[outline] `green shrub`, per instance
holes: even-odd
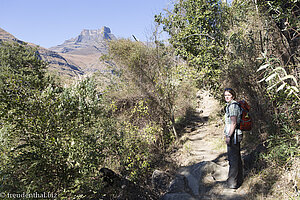
[[[177,138],[177,133],[175,127],[175,118],[181,116],[179,115],[186,112],[183,110],[190,106],[183,102],[192,102],[188,100],[196,94],[191,94],[195,86],[193,78],[195,78],[193,71],[188,68],[181,59],[176,59],[173,49],[158,42],[156,42],[156,46],[146,46],[145,44],[138,42],[133,42],[129,40],[118,40],[110,43],[110,57],[116,64],[114,68],[118,75],[119,80],[118,87],[117,95],[115,98],[120,100],[125,99],[132,99],[132,106],[136,103],[134,100],[141,99],[145,100],[145,104],[148,108],[148,114],[136,121],[147,120],[153,122],[161,127],[163,131],[163,136],[157,140],[162,142],[161,147],[165,146],[170,140],[169,134],[173,132],[175,138]],[[181,95],[181,91],[185,91]]]
[[[28,47],[15,45],[8,45],[4,44],[1,48],[1,78],[1,95],[5,98],[1,98],[1,124],[0,135],[1,143],[0,147],[1,151],[0,171],[1,183],[0,191],[12,193],[54,192],[60,199],[80,195],[84,196],[91,192],[97,192],[101,186],[101,181],[92,181],[97,177],[99,168],[103,165],[104,158],[116,153],[115,150],[118,145],[119,138],[115,128],[115,122],[110,118],[102,97],[98,92],[94,83],[91,79],[85,79],[77,82],[72,86],[63,88],[56,85],[51,81],[43,77],[44,63],[38,59]]]
[[[1,129],[3,155],[6,159],[2,160],[1,176],[4,182],[2,187],[7,191],[13,192],[51,191],[57,193],[61,198],[83,192],[92,178],[97,176],[98,171],[105,157],[110,155],[108,150],[113,149],[117,143],[117,135],[114,134],[113,121],[106,117],[106,113],[101,103],[101,97],[97,96],[95,87],[90,80],[85,80],[70,88],[58,88],[51,85],[47,88],[35,99],[27,103],[27,109],[8,124]],[[20,116],[22,121],[22,126],[13,126],[14,122],[20,120]]]

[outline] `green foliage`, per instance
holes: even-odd
[[[18,115],[19,109],[26,108],[26,101],[34,97],[35,92],[42,90],[46,86],[45,82],[44,71],[46,65],[44,62],[37,58],[37,54],[35,50],[25,46],[14,43],[1,43],[0,50],[0,93],[1,97],[0,106],[0,116],[3,117],[4,116],[9,117],[14,115]],[[7,113],[8,109],[12,112]],[[14,106],[17,104],[19,106]],[[16,109],[11,109],[14,107]]]
[[[271,134],[267,141],[269,150],[268,154],[265,154],[264,158],[272,163],[276,166],[280,166],[285,167],[289,166],[292,164],[293,158],[299,157],[300,156],[299,143],[299,134],[287,125],[283,125],[283,127],[280,132],[281,133]]]
[[[180,105],[176,104],[178,99],[181,97],[179,92],[184,84],[188,79],[192,77],[190,70],[179,60],[175,60],[171,48],[167,47],[162,44],[159,44],[155,47],[150,47],[138,42],[133,42],[129,40],[119,40],[110,42],[110,56],[117,64],[116,71],[118,71],[120,81],[117,89],[122,91],[123,96],[128,97],[128,96],[135,97],[132,99],[144,99],[145,106],[149,108],[147,114],[142,118],[149,120],[155,124],[158,124],[163,130],[163,137],[169,141],[170,137],[170,131],[173,131],[175,137],[177,137],[175,127],[175,118],[179,110],[184,108]],[[158,139],[162,142],[163,147],[166,141]],[[120,91],[118,91],[118,96],[120,96]],[[136,102],[136,106],[140,103]],[[191,89],[186,90],[191,92]],[[142,122],[142,119],[137,120]]]
[[[298,0],[279,0],[275,1],[259,1],[259,5],[264,8],[266,8],[271,18],[283,29],[288,28],[285,30],[292,28],[290,29],[294,29],[293,31],[297,30],[297,27],[299,27],[299,13],[298,15],[299,9],[299,5],[300,1]]]
[[[268,142],[269,152],[266,156],[266,158],[277,165],[286,166],[285,164],[291,164],[291,160],[299,155],[299,119],[300,115],[299,92],[299,74],[297,73],[300,63],[298,59],[300,43],[297,39],[300,36],[299,31],[299,1],[265,1],[258,4],[260,9],[264,11],[267,10],[268,15],[266,17],[270,22],[263,24],[265,32],[262,36],[263,42],[261,55],[257,56],[260,64],[257,70],[261,79],[258,82],[266,88],[265,94],[273,107],[273,125],[276,130],[270,131],[267,141]],[[281,36],[276,38],[276,34],[270,35],[275,29],[271,26],[272,22],[279,28],[279,32]],[[282,50],[279,51],[273,46],[278,45],[276,40],[280,40],[283,45],[276,47]]]
[[[9,75],[1,86],[2,95],[9,95],[16,101],[10,101],[6,98],[0,98],[2,108],[0,136],[1,142],[1,165],[0,172],[1,182],[0,192],[20,193],[41,192],[50,191],[57,194],[60,198],[75,197],[80,194],[87,195],[91,192],[97,192],[101,187],[101,182],[95,183],[94,179],[97,175],[99,168],[103,163],[105,157],[114,154],[119,140],[115,128],[114,121],[109,118],[101,97],[96,90],[96,86],[91,79],[81,80],[70,87],[62,88],[36,75],[42,74],[43,64],[37,57],[33,57],[26,46],[2,45],[1,50],[1,57],[5,56],[8,52],[15,51],[7,58],[3,58],[2,63],[8,60],[8,65],[2,64],[6,69],[1,72],[1,76]],[[27,80],[21,83],[16,80]]]
[[[253,115],[257,122],[259,121],[280,131],[270,131],[268,142],[271,156],[278,150],[285,150],[282,154],[286,162],[290,155],[295,156],[294,150],[299,144],[294,142],[296,137],[299,133],[299,74],[297,69],[299,65],[299,1],[256,1],[233,1],[232,6],[228,7],[219,1],[191,0],[182,0],[175,4],[173,10],[156,16],[155,19],[171,37],[169,41],[174,48],[176,53],[186,60],[188,64],[198,69],[198,76],[205,87],[213,84],[215,91],[221,91],[220,87],[232,87],[236,89],[238,94],[242,94],[240,98],[244,98],[248,100],[253,108]],[[260,132],[265,132],[264,127],[257,124],[252,132],[257,138]],[[257,59],[262,55],[263,59]]]
[[[269,87],[266,89],[269,90],[276,89],[276,93],[280,92],[282,89],[286,93],[288,98],[291,95],[297,99],[300,99],[299,94],[299,86],[296,77],[292,75],[288,75],[284,67],[280,66],[280,64],[279,59],[273,58],[268,59],[266,58],[258,58],[261,59],[266,59],[266,61],[262,66],[261,65],[257,71],[257,72],[262,71],[262,70],[266,72],[264,78],[259,81],[260,82],[264,81],[268,83]]]
[[[3,154],[7,159],[2,160],[2,164],[1,175],[4,181],[3,187],[7,191],[13,192],[44,191],[53,191],[57,193],[62,197],[67,196],[73,196],[77,193],[85,191],[90,187],[89,183],[92,177],[97,176],[97,172],[104,159],[117,144],[116,135],[113,135],[114,130],[112,121],[105,116],[105,111],[101,105],[101,99],[98,99],[93,86],[90,81],[83,81],[70,88],[56,88],[51,85],[32,101],[28,102],[27,107],[21,115],[17,115],[12,121],[1,129],[1,136],[6,139],[2,142]],[[14,122],[22,119],[22,124],[18,126],[13,126]]]
[[[182,1],[182,0],[174,5],[174,9],[164,15],[162,14],[155,16],[155,20],[160,24],[163,24],[163,28],[171,37],[169,41],[175,48],[177,54],[187,60],[189,64],[195,67],[199,71],[200,79],[204,86],[209,86],[215,88],[215,89],[219,87],[218,81],[219,71],[223,64],[224,60],[223,56],[226,43],[226,35],[225,37],[228,22],[227,7],[218,0],[209,1],[205,0],[190,0]]]
[[[137,181],[146,180],[147,176],[151,169],[150,166],[153,160],[151,157],[151,148],[153,137],[156,133],[150,132],[142,131],[137,127],[128,122],[124,122],[122,126],[122,135],[123,133],[122,142],[122,150],[123,148],[121,159],[121,166],[124,168],[123,175],[127,176],[131,180],[137,182]]]
[[[299,44],[297,44],[295,38],[299,35],[297,31],[296,24],[289,21],[297,16],[291,14],[288,10],[292,11],[295,7],[296,3],[284,1],[259,1],[258,5],[251,1],[234,1],[232,8],[232,17],[234,27],[231,27],[228,47],[231,63],[228,67],[228,71],[233,71],[227,77],[234,79],[236,88],[245,93],[249,93],[248,97],[255,107],[257,113],[253,113],[258,122],[263,115],[267,119],[266,124],[270,129],[264,131],[262,127],[258,127],[258,132],[268,131],[267,143],[269,151],[265,158],[274,163],[282,166],[297,155],[299,131],[299,90],[297,70],[299,63],[296,58],[299,51]],[[275,10],[275,4],[280,7],[285,7],[289,9]],[[238,71],[234,69],[234,63],[239,63]],[[255,94],[255,98],[250,97]],[[264,111],[259,113],[260,109]],[[253,134],[257,134],[255,130]]]

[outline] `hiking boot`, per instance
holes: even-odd
[[[227,184],[228,188],[233,189],[237,189],[239,187],[236,185],[228,185]]]
[[[233,182],[235,181],[227,181],[227,187],[231,189],[236,189],[240,186],[237,184]]]

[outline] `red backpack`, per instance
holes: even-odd
[[[234,104],[236,104],[240,107],[241,111],[241,115],[240,120],[239,129],[243,131],[250,131],[252,128],[252,121],[251,117],[249,113],[250,110],[250,106],[248,104],[245,100],[242,100],[236,103],[232,103]]]

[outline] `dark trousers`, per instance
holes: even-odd
[[[240,151],[240,143],[234,144],[233,137],[232,137],[230,141],[230,144],[227,145],[227,151],[229,163],[229,171],[228,176],[227,183],[229,187],[238,187],[242,184],[243,180],[243,168]]]

